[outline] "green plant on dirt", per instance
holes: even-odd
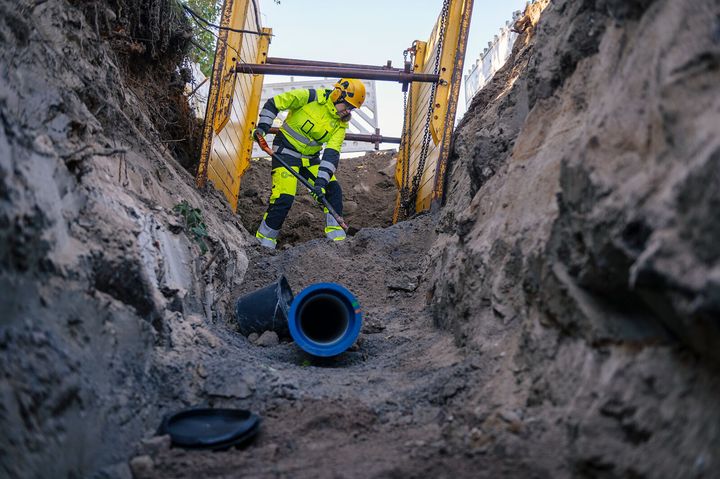
[[[201,70],[205,76],[209,77],[212,71],[215,53],[216,37],[216,31],[206,25],[201,25],[196,21],[193,28],[193,45],[191,49],[190,56],[193,61],[199,64]],[[223,0],[183,0],[183,3],[203,18],[212,23],[218,24],[223,4]]]
[[[200,209],[192,207],[185,199],[182,202],[174,206],[173,211],[183,217],[184,223],[184,228],[187,233],[191,235],[193,239],[199,246],[203,255],[209,250],[205,240],[208,236],[207,226],[204,222]]]

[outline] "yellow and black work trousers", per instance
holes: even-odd
[[[298,180],[278,162],[273,158],[272,163],[272,189],[268,208],[256,233],[256,237],[262,245],[271,248],[276,248],[277,239],[283,223],[294,201],[296,193]],[[274,148],[275,152],[298,173],[313,185],[317,177],[320,161],[319,157],[309,158],[303,158],[296,152],[286,148]],[[329,203],[338,214],[342,216],[342,190],[334,175],[325,188],[325,195]],[[325,229],[325,236],[334,241],[344,240],[346,236],[343,230],[325,207],[326,224]]]

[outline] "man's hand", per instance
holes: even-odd
[[[257,128],[252,131],[252,137],[255,138],[259,135],[263,137],[265,137],[268,133],[270,129],[271,125],[262,122],[257,125]]]
[[[310,191],[311,196],[319,203],[321,203],[325,195],[325,189],[322,185],[318,185],[316,182],[316,185]]]
[[[252,130],[251,135],[254,140],[255,140],[259,137],[263,137],[263,139],[266,135],[266,131],[262,128],[256,128]]]
[[[266,131],[261,128],[257,128],[253,130],[252,135],[253,140],[257,142],[260,147],[266,152],[269,148],[267,142],[265,139]]]

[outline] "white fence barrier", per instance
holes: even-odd
[[[498,33],[483,51],[465,76],[465,90],[466,108],[469,108],[471,102],[475,94],[480,90],[493,78],[494,74],[504,66],[511,53],[515,42],[518,36],[512,29],[515,23],[523,15],[523,11],[517,11],[513,13],[512,21],[507,21]],[[537,0],[527,1],[528,5],[535,3]]]

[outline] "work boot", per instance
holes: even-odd
[[[277,237],[279,234],[279,230],[271,229],[266,223],[264,219],[255,235],[261,245],[268,248],[272,249],[276,249],[277,245]]]
[[[256,238],[261,246],[263,246],[270,249],[276,249],[277,245],[277,243],[275,239],[268,238],[259,236],[256,232]]]
[[[336,241],[341,241],[346,239],[346,233],[332,215],[328,213],[326,216],[326,221],[325,234],[327,238]]]

